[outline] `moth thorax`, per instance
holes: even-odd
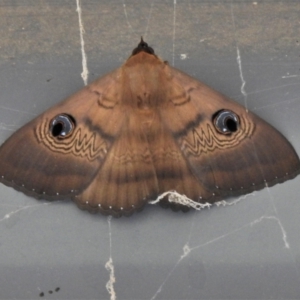
[[[133,104],[139,109],[144,109],[155,108],[159,102],[158,98],[159,99],[163,98],[165,93],[166,85],[166,80],[164,74],[164,63],[160,62],[157,58],[148,55],[144,58],[147,59],[141,63],[132,64],[129,68],[124,69],[124,86],[127,90]]]
[[[136,104],[138,109],[144,110],[150,109],[155,107],[156,105],[155,97],[151,96],[154,94],[149,92],[145,91],[144,92],[137,95],[136,96]]]

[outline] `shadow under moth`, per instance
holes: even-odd
[[[13,134],[0,148],[0,181],[28,195],[49,200],[71,198],[81,209],[115,216],[130,215],[137,210],[141,210],[146,203],[167,191],[173,190],[199,203],[213,203],[228,197],[244,194],[291,179],[299,174],[300,164],[297,154],[285,137],[270,125],[240,105],[193,78],[174,68],[156,56],[153,49],[142,40],[128,59],[121,67],[103,77],[98,79],[62,102],[46,111]],[[169,205],[175,210],[187,208],[180,204],[169,204],[168,199],[163,199],[162,203]]]

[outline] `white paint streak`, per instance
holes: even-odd
[[[173,39],[172,56],[172,65],[175,66],[175,45],[176,29],[176,10],[177,0],[173,0]]]
[[[238,65],[240,78],[242,83],[241,86],[241,92],[244,97],[244,103],[247,113],[248,111],[247,98],[248,96],[245,90],[246,81],[244,79],[243,71],[242,66],[242,62],[239,48],[235,37],[236,45],[236,47],[237,57],[236,57]],[[231,2],[231,14],[234,30],[235,36],[236,34],[236,29],[234,13],[233,9],[233,5]]]
[[[14,215],[24,210],[25,210],[35,207],[40,207],[41,205],[41,204],[37,204],[35,205],[29,205],[19,208],[4,215],[4,217],[0,219],[0,222],[7,220]],[[54,202],[49,202],[51,203],[43,203],[42,205],[50,205],[54,203]],[[60,201],[55,201],[55,202],[59,202]]]
[[[246,92],[245,89],[246,81],[244,79],[242,67],[242,63],[240,53],[239,47],[237,46],[236,45],[237,55],[237,61],[239,69],[240,78],[242,83],[241,86],[241,92],[244,97],[244,102],[246,110],[247,112],[248,110],[247,97],[248,97]]]
[[[87,85],[88,79],[88,73],[89,75],[87,64],[87,58],[84,45],[85,45],[83,35],[85,31],[84,32],[84,28],[82,20],[82,13],[80,0],[76,0],[77,7],[76,11],[78,12],[79,25],[80,39],[81,44],[82,62],[82,66],[83,70],[81,74],[81,76],[83,80],[85,85]]]
[[[284,78],[290,78],[299,77],[299,75],[291,75],[287,74],[287,75],[281,77]]]
[[[106,285],[106,288],[109,294],[110,294],[110,298],[111,300],[115,300],[116,298],[116,294],[114,288],[114,284],[116,280],[115,281],[114,268],[113,262],[111,257],[110,257],[108,262],[105,264],[105,268],[109,271],[110,275],[110,278]]]
[[[5,216],[4,217],[0,219],[0,222],[8,219],[13,215],[18,213],[19,212],[23,210],[25,210],[32,207],[33,206],[25,206],[9,213],[5,214]]]
[[[115,290],[114,289],[114,284],[116,281],[115,275],[114,272],[114,267],[112,257],[112,245],[111,226],[111,221],[112,217],[110,215],[108,218],[107,216],[109,231],[109,241],[110,251],[110,255],[109,259],[105,265],[105,267],[109,272],[109,279],[107,283],[106,284],[106,288],[108,292],[110,295],[110,300],[115,300],[117,299]]]

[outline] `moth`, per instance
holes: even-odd
[[[32,196],[49,200],[71,198],[81,209],[116,216],[128,216],[164,192],[174,190],[197,202],[204,203],[213,203],[225,198],[247,193],[280,183],[299,175],[300,165],[298,155],[285,137],[270,125],[240,105],[186,74],[172,67],[156,55],[151,47],[142,39],[129,58],[121,67],[88,85],[70,97],[46,111],[13,134],[0,148],[0,181],[5,184]],[[185,209],[179,204],[173,204],[174,209]]]

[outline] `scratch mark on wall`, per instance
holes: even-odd
[[[173,37],[172,54],[172,65],[175,66],[175,45],[176,29],[176,10],[177,0],[173,0]]]
[[[282,237],[285,247],[285,248],[290,249],[290,246],[287,240],[287,235],[285,230],[282,224],[278,218],[274,216],[263,216],[258,219],[251,222],[251,225],[255,225],[255,224],[259,223],[265,219],[274,220],[277,222],[280,228],[282,233]]]
[[[248,108],[247,99],[248,96],[245,90],[246,81],[245,81],[243,73],[241,56],[240,54],[240,50],[238,46],[237,41],[236,43],[236,47],[237,57],[236,57],[238,65],[240,78],[242,83],[240,88],[241,92],[244,97],[244,105],[246,109],[247,113],[248,112]],[[231,14],[234,30],[235,36],[236,34],[236,29],[234,13],[233,9],[233,5],[231,2]],[[235,37],[235,42],[236,40],[236,38]]]
[[[153,4],[154,0],[152,0],[150,8],[150,10],[147,20],[146,30],[145,28],[144,36],[146,36],[148,32],[149,25],[152,14],[153,8]]]
[[[124,1],[124,0],[123,1],[123,8],[126,20],[128,27],[133,34],[134,32],[134,31],[129,21],[127,11],[126,5]]]

